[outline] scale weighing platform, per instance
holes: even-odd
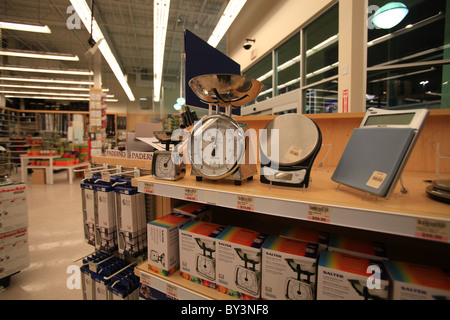
[[[349,140],[331,179],[335,182],[367,192],[376,196],[388,198],[392,193],[399,179],[418,138],[429,113],[428,109],[402,110],[389,110],[369,108],[359,128],[354,130]],[[406,188],[401,191],[406,193]]]

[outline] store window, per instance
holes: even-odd
[[[251,68],[244,73],[245,76],[256,79],[263,83],[264,87],[263,91],[260,94],[251,104],[256,102],[260,102],[273,97],[273,66],[272,57],[273,53],[272,52],[265,57]]]
[[[388,29],[382,29],[371,23],[376,10],[389,2],[385,0],[370,0],[368,11],[368,32],[367,57],[368,61],[367,78],[367,107],[394,108],[450,108],[449,88],[450,70],[450,13],[447,7],[448,0],[440,0],[429,1],[423,0],[405,0],[401,2],[408,8],[408,14],[398,25]]]
[[[275,51],[275,63],[274,70],[276,70],[276,88],[275,95],[280,95],[300,88],[300,61],[301,57],[300,52],[300,33],[298,32],[292,37],[278,48]]]

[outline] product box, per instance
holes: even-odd
[[[97,198],[95,215],[96,227],[95,242],[96,240],[96,249],[111,253],[117,250],[117,234],[115,196],[114,188],[110,185],[94,184],[93,187],[96,192]]]
[[[27,194],[26,185],[22,183],[13,183],[13,184],[2,186],[0,188],[0,234],[19,229],[24,228],[28,226],[28,217]]]
[[[212,288],[216,288],[216,249],[217,236],[225,229],[225,226],[196,220],[180,228],[179,232],[180,254],[180,273],[185,278]]]
[[[216,251],[216,277],[217,289],[221,292],[235,297],[241,299],[260,299],[262,245],[268,236],[259,232],[243,228],[231,226],[227,226],[220,234],[217,238]]]
[[[270,236],[265,242],[262,251],[262,267],[261,298],[269,300],[315,300],[316,275],[318,251],[318,244],[298,240],[275,236]]]
[[[328,248],[330,235],[329,233],[311,229],[301,227],[291,226],[286,226],[281,232],[279,236],[308,242],[313,243],[317,243],[318,245],[319,252]]]
[[[96,231],[95,222],[95,213],[96,199],[97,195],[96,195],[92,184],[83,181],[80,185],[81,186],[82,200],[83,221],[84,225],[84,231],[85,239],[86,243],[91,244],[89,245],[95,246],[95,229]]]
[[[116,196],[116,200],[118,236],[118,253],[131,257],[136,257],[144,252],[143,239],[144,235],[143,231],[145,230],[145,241],[146,239],[146,222],[145,199],[145,194],[138,192],[136,187],[132,187],[131,185],[119,185],[115,187]]]
[[[438,268],[434,267],[410,263],[404,262],[386,261],[385,266],[391,280],[392,286],[391,292],[393,300],[450,300],[450,279],[449,274]]]
[[[33,186],[35,183],[36,185],[41,184],[46,184],[46,169],[33,169],[32,178],[32,182]]]
[[[148,252],[148,260],[149,268],[155,272],[166,276],[170,275],[179,269],[179,228],[188,223],[193,219],[192,217],[175,213],[173,213],[157,219],[147,224]]]
[[[332,234],[330,237],[329,245],[328,249],[329,251],[345,253],[362,257],[370,259],[387,260],[388,258],[387,254],[386,249],[383,243],[360,239],[350,237],[336,234]]]
[[[191,216],[198,220],[209,222],[211,222],[211,209],[209,205],[201,204],[202,203],[188,202],[184,202],[177,205],[173,208],[173,212],[178,213],[179,213]]]
[[[387,300],[389,296],[389,280],[382,261],[378,260],[373,260],[343,253],[327,251],[322,251],[319,258],[317,284],[317,300]]]
[[[28,236],[28,232],[27,228],[23,228],[16,230],[7,232],[0,235],[0,279],[4,278],[24,269],[29,266],[29,253]]]

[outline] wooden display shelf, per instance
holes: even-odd
[[[169,276],[163,276],[149,269],[147,260],[145,261],[135,267],[135,275],[142,278],[143,277],[149,281],[151,287],[167,294],[170,290],[170,296],[179,300],[238,300],[233,297],[220,292],[214,289],[193,282],[184,278],[180,275],[180,271],[177,271],[173,274]],[[143,272],[146,275],[142,275]]]
[[[426,239],[450,243],[450,206],[427,197],[425,187],[430,184],[424,181],[433,179],[434,174],[407,172],[403,173],[403,181],[408,193],[401,193],[399,183],[389,199],[377,197],[343,185],[337,190],[338,184],[332,181],[333,168],[318,167],[311,172],[312,182],[307,190],[269,185],[259,182],[259,177],[255,176],[253,181],[244,181],[241,186],[235,186],[232,181],[223,180],[219,181],[205,180],[198,182],[188,172],[185,178],[176,182],[154,179],[151,175],[134,179],[135,184],[140,192],[176,199],[194,201],[232,209],[242,209],[239,202],[244,195],[250,200],[250,204],[246,210],[281,217],[315,222],[416,238],[425,238],[416,233],[419,222],[425,219],[432,222],[444,223],[446,232],[441,239],[437,236]],[[327,213],[321,215],[319,211]]]

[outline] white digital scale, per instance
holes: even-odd
[[[321,148],[322,142],[322,137],[320,129],[312,119],[300,114],[285,114],[274,119],[264,128],[268,138],[262,137],[260,140],[260,154],[261,162],[260,181],[263,183],[291,187],[308,188],[310,179],[310,172],[314,161]],[[272,147],[278,149],[272,151]]]
[[[253,253],[246,252],[241,249],[235,248],[235,250],[240,258],[240,259],[244,261],[244,266],[236,266],[235,273],[235,283],[237,287],[250,294],[254,296],[258,295],[260,287],[260,272],[256,268],[256,264],[259,264],[261,261],[261,254],[260,252],[256,254],[252,252]]]
[[[216,262],[214,257],[212,256],[215,251],[215,241],[206,241],[195,237],[195,239],[199,247],[203,250],[203,254],[196,254],[196,270],[200,275],[204,276],[207,280],[211,281],[215,281],[216,270],[215,265],[216,267]]]
[[[401,175],[429,114],[429,110],[425,109],[401,110],[389,110],[370,108],[366,113],[360,127],[354,130],[349,140],[338,164],[332,176],[332,180],[341,184],[361,190],[377,196],[388,198],[392,193]],[[408,192],[403,185],[402,193]]]

